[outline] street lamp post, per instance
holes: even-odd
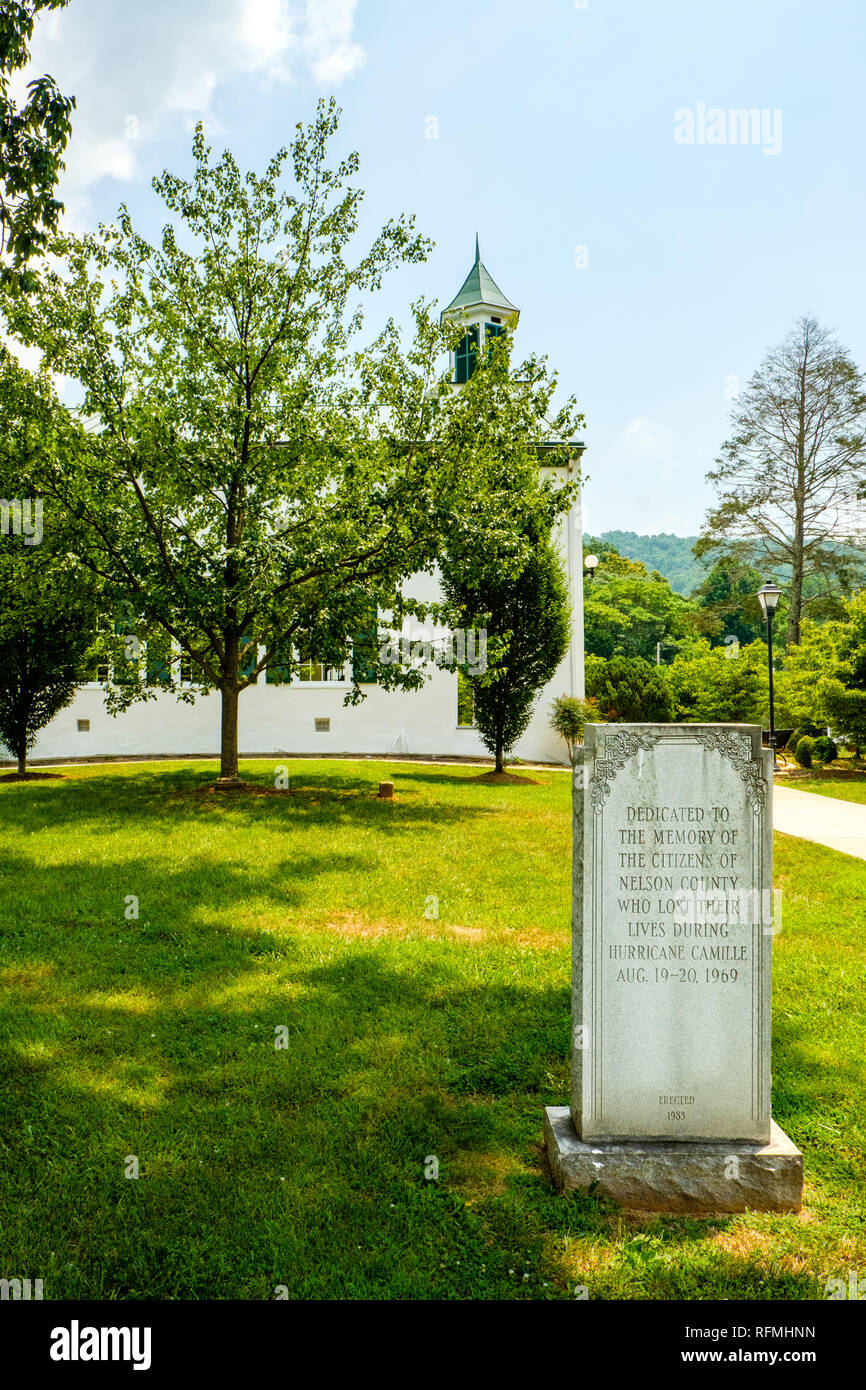
[[[757,597],[767,624],[768,638],[769,697],[770,719],[770,745],[773,755],[773,765],[774,771],[779,770],[776,754],[776,741],[774,715],[773,654],[772,637],[773,619],[782,592],[775,584],[768,582],[758,592]]]
[[[589,554],[584,557],[584,569],[590,582],[594,577],[595,571],[599,563],[599,558],[593,554]]]

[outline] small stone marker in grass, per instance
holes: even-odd
[[[554,1181],[562,1189],[596,1188],[627,1208],[697,1213],[800,1209],[803,1172],[802,1155],[770,1116],[770,988],[773,933],[772,854],[772,754],[763,750],[757,725],[586,725],[584,746],[576,750],[574,773],[572,1064],[572,1106],[546,1109],[545,1139]]]
[[[392,799],[394,792],[394,786],[393,782],[387,781],[379,784],[379,790],[378,795],[380,799]]]

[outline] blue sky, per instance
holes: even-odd
[[[342,108],[345,145],[360,150],[368,234],[395,212],[410,211],[437,245],[427,264],[395,273],[367,316],[370,333],[390,313],[401,319],[419,294],[447,303],[471,266],[476,229],[487,268],[520,311],[519,346],[546,354],[585,414],[588,527],[694,533],[712,496],[703,480],[726,433],[731,394],[806,311],[828,324],[866,367],[862,65],[866,27],[862,0],[728,0],[721,6],[688,0],[534,0],[440,0],[433,6],[394,0],[152,0],[137,6],[110,0],[71,0],[68,10],[41,20],[33,52],[35,69],[51,71],[79,102],[63,188],[70,224],[81,229],[112,218],[122,198],[149,234],[158,229],[161,209],[149,181],[161,168],[189,169],[192,125],[202,118],[216,147],[229,146],[243,164],[261,165],[313,111],[318,95],[336,93]],[[706,112],[757,108],[772,122],[754,143],[678,143],[674,133],[702,103]]]

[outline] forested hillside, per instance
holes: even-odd
[[[682,537],[672,534],[640,535],[630,531],[610,530],[599,534],[596,539],[614,545],[620,554],[641,562],[650,570],[655,569],[667,579],[675,591],[688,596],[706,578],[707,568],[695,559],[691,549],[698,537]]]

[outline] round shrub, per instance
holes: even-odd
[[[825,765],[835,760],[838,755],[838,748],[834,741],[826,735],[823,735],[815,738],[812,750],[812,757],[822,764]]]
[[[789,750],[794,751],[800,738],[807,736],[813,737],[821,735],[825,732],[826,726],[822,728],[810,720],[804,720],[792,733],[789,738],[787,746]]]
[[[803,768],[811,768],[813,759],[813,750],[815,741],[813,737],[809,735],[803,735],[797,742],[792,750],[794,758],[798,765]]]

